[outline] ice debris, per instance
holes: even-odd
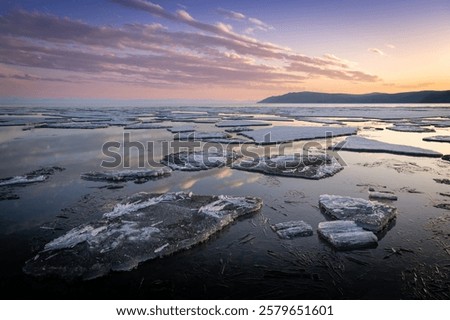
[[[319,154],[315,155],[304,156],[292,155],[279,155],[271,157],[257,157],[249,160],[245,159],[232,164],[232,168],[241,170],[259,172],[267,174],[302,178],[315,180],[333,176],[340,171],[343,170],[343,166],[339,163],[335,157],[324,154]]]
[[[381,202],[371,201],[359,198],[354,198],[343,196],[323,194],[319,198],[319,206],[322,212],[331,217],[340,220],[348,220],[355,221],[357,225],[367,230],[378,232],[385,228],[391,220],[395,218],[397,210],[395,207],[380,203]]]
[[[241,135],[254,140],[257,144],[271,144],[288,142],[301,140],[322,139],[330,136],[334,137],[339,136],[352,135],[357,133],[357,129],[352,127],[341,127],[319,126],[279,126],[277,127],[265,128],[252,131],[238,133]]]
[[[279,223],[275,224],[271,226],[272,230],[276,232],[279,237],[283,239],[290,239],[296,237],[300,237],[311,236],[313,233],[312,227],[305,222],[300,220],[301,221],[291,221]]]
[[[441,153],[434,151],[410,146],[387,143],[358,136],[351,136],[331,147],[329,147],[333,150],[339,150],[359,152],[372,152],[389,153],[393,154],[414,156],[431,157],[440,157],[443,155]]]
[[[239,155],[233,151],[222,150],[222,151],[203,152],[201,151],[186,151],[177,153],[173,153],[165,156],[160,162],[174,170],[191,171],[207,170],[208,169],[218,167],[222,167],[231,163],[236,159],[239,158]]]
[[[69,280],[80,278],[86,280],[96,278],[107,274],[111,271],[126,271],[137,267],[141,262],[169,255],[191,247],[206,240],[236,219],[241,216],[259,211],[262,206],[262,199],[250,197],[218,196],[201,196],[190,193],[178,192],[179,193],[156,194],[140,193],[132,196],[116,206],[111,212],[104,214],[100,220],[84,224],[69,231],[63,235],[46,244],[43,249],[33,258],[27,261],[23,269],[25,273],[36,276],[55,276]]]
[[[128,170],[106,171],[100,172],[92,171],[81,175],[81,178],[85,180],[96,181],[122,182],[125,181],[137,181],[141,182],[146,181],[171,174],[172,170],[166,167],[160,168],[146,169]]]
[[[358,249],[377,246],[378,239],[373,232],[364,230],[353,221],[328,221],[319,223],[317,233],[338,250],[347,250]]]

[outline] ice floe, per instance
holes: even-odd
[[[426,137],[421,140],[427,141],[434,142],[443,142],[450,143],[450,136],[438,135],[436,136]]]
[[[414,132],[418,133],[427,132],[435,132],[435,130],[431,128],[426,128],[416,125],[394,125],[396,126],[388,127],[386,129],[394,131],[407,132]]]
[[[253,131],[254,129],[247,127],[231,127],[224,130],[229,133],[235,133],[247,131]]]
[[[226,120],[216,123],[217,128],[218,127],[236,127],[255,126],[269,126],[272,124],[269,122],[258,121],[250,120]]]
[[[341,150],[359,152],[372,152],[389,153],[393,154],[414,156],[431,157],[440,157],[443,155],[441,153],[434,151],[410,146],[387,143],[358,136],[347,137],[344,141],[338,143],[330,148],[334,150]]]
[[[322,212],[331,217],[340,220],[348,220],[355,221],[357,225],[367,230],[377,232],[385,228],[390,221],[395,218],[397,210],[395,207],[384,204],[374,201],[365,200],[365,199],[334,195],[322,194],[319,198],[319,206]]]
[[[377,246],[378,239],[373,232],[364,230],[353,221],[328,221],[319,223],[317,233],[338,250],[351,250]]]
[[[16,176],[0,179],[0,186],[8,186],[28,184],[45,181],[49,176],[53,174],[57,171],[62,171],[65,169],[58,167],[50,167],[48,168],[42,168],[23,175]]]
[[[188,125],[184,126],[179,126],[173,127],[166,129],[173,133],[178,133],[191,132],[195,131],[195,127],[191,125]]]
[[[283,239],[291,239],[295,237],[300,237],[311,236],[313,233],[312,227],[304,221],[300,220],[301,221],[291,221],[279,223],[271,225],[272,230],[276,232],[279,237]]]
[[[165,156],[160,162],[174,170],[191,171],[206,170],[211,168],[220,167],[227,165],[231,163],[239,157],[239,156],[236,152],[223,150],[221,151],[213,151],[209,152],[197,151],[185,151],[177,153],[173,153]]]
[[[38,276],[55,276],[69,280],[80,278],[86,280],[96,278],[107,274],[111,271],[126,271],[137,267],[139,263],[160,257],[170,255],[181,250],[188,249],[197,244],[204,241],[241,216],[259,211],[263,205],[261,199],[250,197],[216,196],[202,196],[180,192],[161,195],[144,193],[140,193],[131,197],[115,207],[113,212],[121,214],[107,213],[99,220],[81,225],[46,244],[43,249],[33,258],[27,261],[23,269],[27,274]]]
[[[273,175],[312,179],[316,180],[332,176],[344,169],[343,166],[339,163],[335,157],[324,154],[318,154],[316,155],[303,156],[293,155],[280,155],[269,157],[259,157],[247,159],[242,159],[241,161],[233,163],[232,168],[241,170],[258,172]]]
[[[181,140],[198,140],[217,139],[225,139],[231,137],[231,135],[227,133],[223,132],[203,132],[196,131],[192,132],[183,132],[177,133],[174,137],[174,139]]]
[[[356,128],[350,127],[306,126],[281,126],[277,127],[265,128],[247,132],[241,132],[239,134],[254,140],[258,144],[270,144],[279,143],[302,140],[321,139],[331,137],[350,135],[356,134],[357,130]]]
[[[144,123],[140,123],[128,125],[124,127],[124,129],[129,130],[149,129],[166,129],[171,128],[171,125],[161,124],[163,123],[158,123],[146,122],[148,123],[142,122]]]
[[[123,182],[121,181],[137,181],[141,182],[172,174],[172,169],[165,167],[162,168],[146,169],[126,170],[122,170],[108,171],[98,172],[92,171],[81,175],[81,178],[85,180],[96,181]]]
[[[104,123],[100,123],[80,122],[63,122],[59,123],[46,123],[37,125],[36,128],[42,128],[61,129],[94,129],[107,128],[108,124]]]
[[[380,191],[369,191],[369,198],[372,199],[389,200],[394,201],[398,200],[398,197],[394,194],[392,192]]]

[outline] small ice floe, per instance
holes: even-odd
[[[434,151],[410,146],[387,143],[358,136],[351,136],[353,137],[348,137],[343,141],[338,143],[329,149],[335,150],[339,150],[359,152],[365,152],[388,153],[402,155],[414,156],[427,157],[440,157],[443,155],[441,153]]]
[[[125,126],[124,129],[127,130],[131,130],[150,129],[166,129],[171,127],[171,125],[167,125],[159,123],[147,122],[141,122],[143,123],[138,123]]]
[[[423,133],[424,132],[435,132],[435,130],[431,128],[426,128],[421,126],[415,125],[395,125],[391,127],[387,127],[386,129],[394,131],[407,132]]]
[[[280,126],[278,127],[265,128],[247,132],[242,132],[238,134],[254,140],[258,144],[270,144],[288,142],[301,140],[322,139],[329,137],[343,136],[356,134],[357,129],[352,127],[331,127],[327,126],[313,127],[306,126],[304,127]]]
[[[333,218],[340,220],[348,220],[355,221],[357,225],[367,230],[376,232],[380,231],[387,226],[390,221],[395,218],[397,210],[395,207],[374,201],[371,201],[359,198],[354,198],[343,196],[324,194],[319,196],[319,207],[323,213]]]
[[[208,139],[204,139],[205,142],[220,144],[228,145],[229,144],[241,144],[252,143],[251,141],[242,139],[234,138],[210,138]]]
[[[231,137],[231,135],[224,132],[201,132],[196,131],[192,132],[183,132],[177,133],[174,137],[175,140],[199,140],[218,139],[225,139]]]
[[[253,131],[254,129],[247,127],[231,127],[224,130],[229,133],[235,133],[247,131]]]
[[[230,164],[240,156],[233,151],[221,150],[223,151],[202,152],[204,151],[187,151],[166,155],[160,162],[174,170],[191,171],[207,170],[211,168],[222,167]]]
[[[450,136],[438,135],[436,136],[426,137],[421,140],[425,141],[434,142],[439,142],[450,143]]]
[[[370,191],[369,189],[369,198],[372,199],[389,200],[394,201],[398,200],[398,198],[393,192],[387,191]]]
[[[378,240],[376,236],[373,232],[364,230],[353,221],[342,221],[328,221],[319,223],[317,233],[334,247],[339,250],[351,250],[372,247],[376,247]]]
[[[195,131],[195,127],[191,125],[187,125],[185,126],[181,126],[173,127],[166,129],[173,133],[180,133],[191,132]]]
[[[107,128],[108,124],[104,123],[100,123],[80,122],[63,122],[59,123],[47,123],[38,125],[34,128],[42,128],[61,129],[94,129]]]
[[[140,181],[153,179],[158,178],[164,176],[170,175],[172,171],[170,168],[164,167],[162,168],[145,169],[129,170],[108,171],[98,172],[92,171],[81,175],[81,178],[85,180],[96,181],[123,182],[124,181]]]
[[[272,124],[269,122],[260,121],[248,120],[226,120],[216,123],[217,128],[218,127],[236,127],[255,126],[269,126]]]
[[[139,193],[117,205],[112,212],[121,214],[106,214],[99,220],[81,225],[46,244],[43,249],[37,255],[26,262],[23,269],[25,273],[35,276],[54,276],[69,280],[76,279],[86,280],[101,277],[112,271],[127,271],[136,268],[141,262],[173,254],[179,251],[188,249],[197,244],[203,242],[241,216],[258,212],[262,206],[262,199],[250,197],[216,196],[202,196],[189,193],[177,192],[179,193],[157,194]]]
[[[57,171],[62,171],[65,169],[58,167],[51,167],[47,168],[42,168],[23,175],[11,177],[0,179],[0,186],[6,186],[21,185],[34,183],[38,182],[42,182],[48,179],[48,177],[52,175]]]
[[[441,184],[445,184],[450,185],[450,179],[444,179],[446,178],[442,179],[437,178],[433,179],[436,182]]]
[[[300,220],[301,221],[291,221],[279,223],[275,224],[271,226],[272,230],[276,232],[279,237],[283,239],[291,239],[295,237],[299,237],[312,236],[313,231],[311,226],[305,222]]]
[[[333,176],[340,171],[343,170],[343,166],[339,163],[335,157],[324,154],[319,154],[315,155],[304,156],[288,155],[279,155],[271,157],[257,157],[249,160],[243,159],[239,162],[234,162],[231,168],[241,170],[259,172],[272,175],[284,176],[311,179],[315,180]]]
[[[8,178],[2,179],[0,181],[0,186],[14,185],[19,184],[28,184],[32,183],[45,181],[48,177],[44,175],[34,176],[24,175],[22,176],[16,176]]]

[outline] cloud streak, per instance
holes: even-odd
[[[179,10],[173,13],[154,3],[142,0],[111,0],[121,6],[145,12],[168,21],[190,26],[190,30],[182,31],[172,31],[160,24],[129,24],[121,26],[97,26],[80,21],[37,12],[15,11],[0,17],[0,43],[0,64],[33,71],[0,74],[2,80],[30,81],[93,82],[97,81],[128,84],[146,87],[170,88],[203,84],[216,86],[280,88],[300,85],[312,78],[324,78],[348,81],[365,82],[379,81],[378,77],[353,69],[347,61],[330,54],[322,57],[310,57],[271,43],[264,42],[235,32],[232,26],[221,22],[215,24],[207,23],[198,20],[185,10]],[[231,19],[248,21],[263,28],[271,27],[259,20],[247,17],[240,13],[221,9],[221,13]],[[65,78],[60,76],[65,72]]]

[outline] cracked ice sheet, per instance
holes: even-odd
[[[343,170],[343,166],[339,163],[335,157],[324,154],[319,154],[307,156],[281,155],[270,157],[264,157],[247,160],[244,159],[231,165],[233,169],[257,172],[273,175],[293,177],[317,180],[323,178],[330,177]]]
[[[322,212],[338,220],[348,220],[355,221],[357,225],[367,230],[378,232],[385,228],[390,221],[395,218],[397,210],[395,207],[380,203],[380,202],[365,200],[365,199],[334,195],[322,194],[319,198],[319,206]]]
[[[125,181],[140,180],[142,179],[147,180],[171,174],[172,170],[166,167],[161,168],[149,169],[130,170],[110,171],[98,172],[92,171],[81,175],[81,178],[85,180],[96,181],[103,181],[120,182]]]
[[[205,153],[201,151],[189,151],[181,152],[173,154],[166,155],[160,162],[174,170],[191,171],[207,170],[211,168],[222,167],[231,163],[240,156],[233,151],[229,152],[225,150],[220,151],[222,152],[211,152]]]
[[[278,127],[265,128],[247,132],[241,132],[239,134],[254,140],[258,144],[271,144],[295,141],[301,140],[322,139],[330,136],[334,137],[339,136],[351,135],[356,134],[358,128],[349,127],[309,126],[280,126]]]
[[[443,155],[441,153],[434,151],[410,146],[387,143],[358,136],[351,136],[353,137],[348,137],[343,141],[338,143],[329,149],[335,150],[339,150],[359,152],[366,152],[389,153],[393,154],[413,156],[432,157],[440,157]]]
[[[104,214],[102,219],[76,227],[45,245],[44,249],[33,258],[27,261],[24,267],[25,273],[37,276],[55,276],[69,280],[79,278],[86,280],[95,278],[105,275],[111,271],[126,271],[135,268],[141,262],[169,255],[191,247],[206,240],[213,234],[219,231],[236,219],[241,216],[259,211],[262,206],[262,199],[250,197],[218,196],[201,196],[190,193],[178,192],[177,193],[157,194],[140,193],[130,197],[117,206],[110,212]]]

